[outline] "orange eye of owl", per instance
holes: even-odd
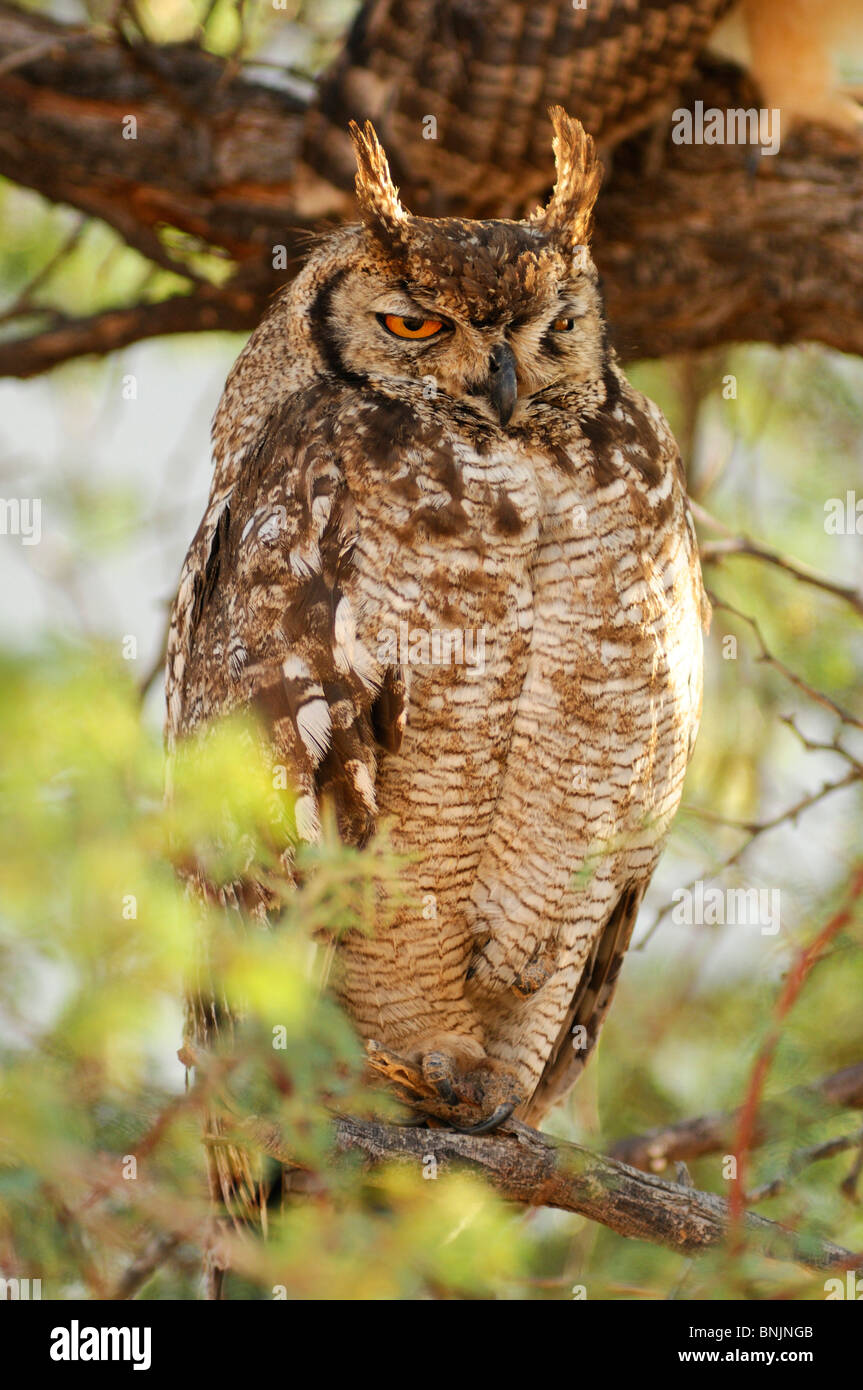
[[[394,314],[383,315],[383,323],[389,332],[398,337],[406,339],[424,339],[432,337],[442,329],[443,321],[433,318],[406,317]]]
[[[557,332],[566,332],[572,329],[574,322],[574,318],[558,317],[553,322],[552,329]]]

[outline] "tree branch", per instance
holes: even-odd
[[[738,535],[699,504],[690,499],[690,508],[699,522],[723,534],[726,539],[722,541],[704,543],[698,548],[702,563],[720,563],[728,556],[743,556],[761,560],[783,570],[797,580],[837,597],[847,603],[859,616],[863,617],[863,593],[852,586],[844,585],[832,580],[799,561],[790,558],[745,535]]]
[[[113,1290],[106,1292],[105,1297],[106,1301],[116,1301],[131,1300],[140,1289],[175,1251],[180,1242],[180,1236],[175,1234],[155,1236],[125,1270]]]
[[[794,1151],[790,1156],[785,1173],[770,1180],[746,1194],[746,1205],[751,1206],[774,1197],[787,1190],[791,1179],[813,1163],[828,1159],[853,1149],[860,1149],[863,1138],[863,1129],[853,1134],[841,1136],[804,1149]]]
[[[180,295],[161,301],[110,310],[85,318],[57,318],[43,331],[26,338],[0,343],[0,375],[29,378],[69,360],[86,355],[102,355],[118,350],[136,342],[163,335],[214,330],[239,332],[250,328],[263,309],[266,300],[259,300],[252,290],[232,288],[230,284],[222,287],[202,286],[189,295]]]
[[[352,31],[341,62],[326,76],[311,107],[284,79],[278,87],[255,80],[255,68],[226,62],[192,45],[133,44],[108,31],[82,33],[0,3],[0,174],[104,220],[144,254],[165,261],[159,233],[164,226],[179,228],[244,263],[252,296],[248,317],[239,325],[228,300],[214,299],[212,328],[251,327],[274,282],[271,247],[286,243],[286,230],[354,216],[347,139],[338,113],[353,102],[358,115],[375,113],[383,91],[382,131],[408,206],[425,211],[520,214],[553,178],[544,99],[563,99],[615,153],[599,206],[594,249],[606,284],[609,317],[622,358],[658,356],[741,340],[780,343],[812,338],[845,351],[863,353],[863,321],[855,308],[863,299],[863,162],[858,138],[808,124],[785,140],[777,156],[756,160],[747,146],[678,146],[671,143],[671,110],[700,100],[719,108],[758,106],[757,94],[733,67],[703,61],[679,86],[670,68],[648,106],[619,122],[605,121],[585,77],[576,28],[554,65],[556,87],[514,112],[508,86],[501,121],[489,116],[486,146],[479,116],[471,128],[473,165],[466,171],[462,125],[442,120],[437,141],[422,140],[410,73],[420,76],[429,56],[423,43],[400,31],[397,60],[374,23],[367,32]],[[454,4],[430,6],[418,0],[392,23],[427,25],[440,53],[481,55],[484,27],[473,20],[464,33]],[[472,101],[467,60],[447,70],[447,109]],[[50,344],[23,352],[38,371],[61,359]],[[514,162],[498,155],[492,138],[516,143],[523,152]],[[137,119],[137,138],[122,138],[125,116]],[[402,75],[394,87],[385,76],[392,61]],[[509,0],[506,13],[512,17],[528,0]],[[631,132],[652,118],[654,129]],[[79,350],[92,351],[85,332]],[[15,370],[8,354],[2,370]]]
[[[224,83],[225,62],[192,44],[132,45],[114,33],[97,31],[70,47],[65,26],[0,3],[0,173],[56,202],[68,203],[109,223],[146,255],[160,225],[178,226],[212,245],[228,247],[240,260],[264,252],[283,238],[286,206],[290,203],[285,184],[296,175],[296,149],[304,117],[304,103],[288,92],[236,77]],[[134,129],[123,124],[130,115],[136,120]],[[41,43],[44,56],[31,56]]]
[[[863,720],[839,704],[824,692],[817,689],[772,653],[765,641],[758,621],[749,614],[744,613],[733,605],[708,591],[712,607],[732,614],[747,624],[753,633],[760,649],[757,659],[775,670],[794,687],[816,703],[829,710],[845,724],[863,729]]]
[[[838,935],[853,919],[857,905],[863,894],[863,862],[853,872],[841,905],[832,915],[813,941],[798,950],[786,976],[782,991],[773,1009],[772,1025],[755,1059],[743,1103],[740,1108],[737,1131],[732,1151],[737,1161],[731,1191],[730,1208],[735,1229],[742,1226],[745,1207],[744,1177],[754,1134],[764,1085],[781,1039],[783,1021],[794,1006],[812,970]]]
[[[669,1126],[663,1126],[616,1141],[609,1151],[612,1157],[630,1166],[659,1173],[671,1162],[695,1159],[713,1153],[731,1153],[740,1120],[740,1109],[728,1112],[713,1112]],[[809,1106],[863,1109],[863,1062],[859,1062],[802,1087],[797,1087],[769,1101],[760,1108],[758,1121],[750,1138],[751,1147],[759,1146],[792,1111]]]
[[[418,1168],[432,1154],[441,1169],[466,1167],[478,1173],[506,1199],[528,1206],[546,1206],[583,1215],[627,1237],[645,1240],[683,1253],[696,1254],[722,1244],[729,1231],[729,1205],[723,1198],[659,1178],[572,1144],[554,1141],[522,1124],[511,1126],[514,1132],[477,1137],[440,1130],[421,1130],[344,1117],[337,1121],[336,1138],[339,1151],[360,1151],[372,1162],[391,1161]],[[792,1261],[816,1270],[851,1268],[863,1263],[863,1256],[795,1232],[755,1214],[746,1213],[743,1228],[751,1245],[769,1258]]]

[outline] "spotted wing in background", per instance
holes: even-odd
[[[348,121],[371,119],[390,155],[396,182],[408,188],[415,210],[431,215],[520,216],[551,182],[552,169],[547,137],[547,109],[561,103],[601,143],[610,145],[650,123],[691,68],[713,27],[730,7],[731,0],[590,0],[583,8],[563,0],[370,0],[360,11],[339,58],[319,86],[318,97],[307,118],[304,149],[309,168],[341,187],[351,185],[354,161],[345,132]]]

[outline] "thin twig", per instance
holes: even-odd
[[[863,1128],[851,1135],[841,1136],[804,1149],[797,1150],[790,1156],[786,1172],[763,1184],[746,1195],[746,1203],[748,1207],[777,1196],[786,1190],[792,1178],[810,1164],[830,1158],[859,1146],[863,1140]]]
[[[736,1172],[732,1181],[730,1203],[732,1222],[738,1229],[741,1225],[745,1206],[744,1176],[749,1151],[751,1147],[763,1088],[781,1037],[781,1025],[796,1002],[813,968],[840,931],[852,920],[858,900],[863,896],[863,863],[853,871],[843,905],[836,911],[811,943],[800,951],[786,978],[786,982],[773,1011],[773,1024],[755,1060],[744,1100],[740,1110],[736,1139],[733,1148]]]
[[[12,305],[0,314],[0,323],[5,323],[27,312],[46,312],[42,307],[33,304],[33,297],[36,291],[48,280],[55,269],[62,261],[77,245],[86,225],[86,219],[79,215],[58,248],[41,268],[23,288]]]
[[[790,683],[814,701],[829,709],[845,723],[863,729],[863,721],[840,705],[829,696],[812,686],[770,651],[764,639],[757,620],[711,592],[709,595],[713,608],[728,611],[750,626],[761,648],[757,659],[774,668]]]
[[[790,559],[779,552],[743,534],[738,534],[716,518],[698,503],[690,500],[690,509],[698,521],[722,533],[727,539],[722,542],[709,542],[699,546],[702,562],[720,564],[726,557],[738,555],[760,560],[773,565],[791,575],[796,579],[839,598],[850,605],[854,611],[863,618],[863,594],[853,587],[840,584],[799,561]]]
[[[106,1293],[105,1297],[109,1301],[119,1301],[131,1299],[153,1274],[170,1256],[180,1243],[179,1235],[159,1235],[149,1245],[128,1267],[119,1280],[113,1291]]]
[[[748,838],[720,864],[707,873],[702,871],[684,885],[682,891],[692,891],[698,883],[708,879],[715,879],[737,865],[758,838],[784,824],[795,824],[799,816],[835,792],[860,784],[863,779],[859,766],[852,758],[855,765],[845,776],[834,782],[824,784],[819,790],[802,797],[792,805],[768,820],[761,822],[747,822],[723,817],[706,809],[686,806],[688,813],[708,821],[745,832]],[[660,925],[677,904],[672,898],[658,908],[650,925],[637,944],[629,949],[641,953],[652,939]]]

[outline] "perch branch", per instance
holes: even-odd
[[[545,1206],[582,1215],[628,1237],[648,1241],[683,1253],[696,1254],[721,1244],[729,1233],[729,1204],[721,1197],[659,1178],[576,1145],[552,1140],[521,1124],[512,1125],[512,1132],[479,1137],[442,1130],[421,1130],[344,1117],[337,1121],[336,1140],[339,1151],[360,1151],[372,1162],[390,1161],[420,1168],[430,1154],[442,1169],[467,1168],[482,1175],[505,1199],[527,1206]],[[826,1241],[815,1241],[756,1214],[745,1213],[744,1230],[753,1247],[770,1258],[793,1261],[812,1269],[846,1269],[863,1263],[863,1254],[855,1254]]]
[[[661,1173],[670,1162],[696,1159],[712,1153],[729,1153],[739,1126],[740,1109],[728,1112],[714,1112],[618,1140],[610,1147],[610,1156],[632,1167]],[[758,1121],[751,1136],[752,1147],[759,1145],[792,1110],[807,1106],[863,1109],[863,1062],[859,1062],[802,1087],[797,1087],[769,1101],[761,1107]]]

